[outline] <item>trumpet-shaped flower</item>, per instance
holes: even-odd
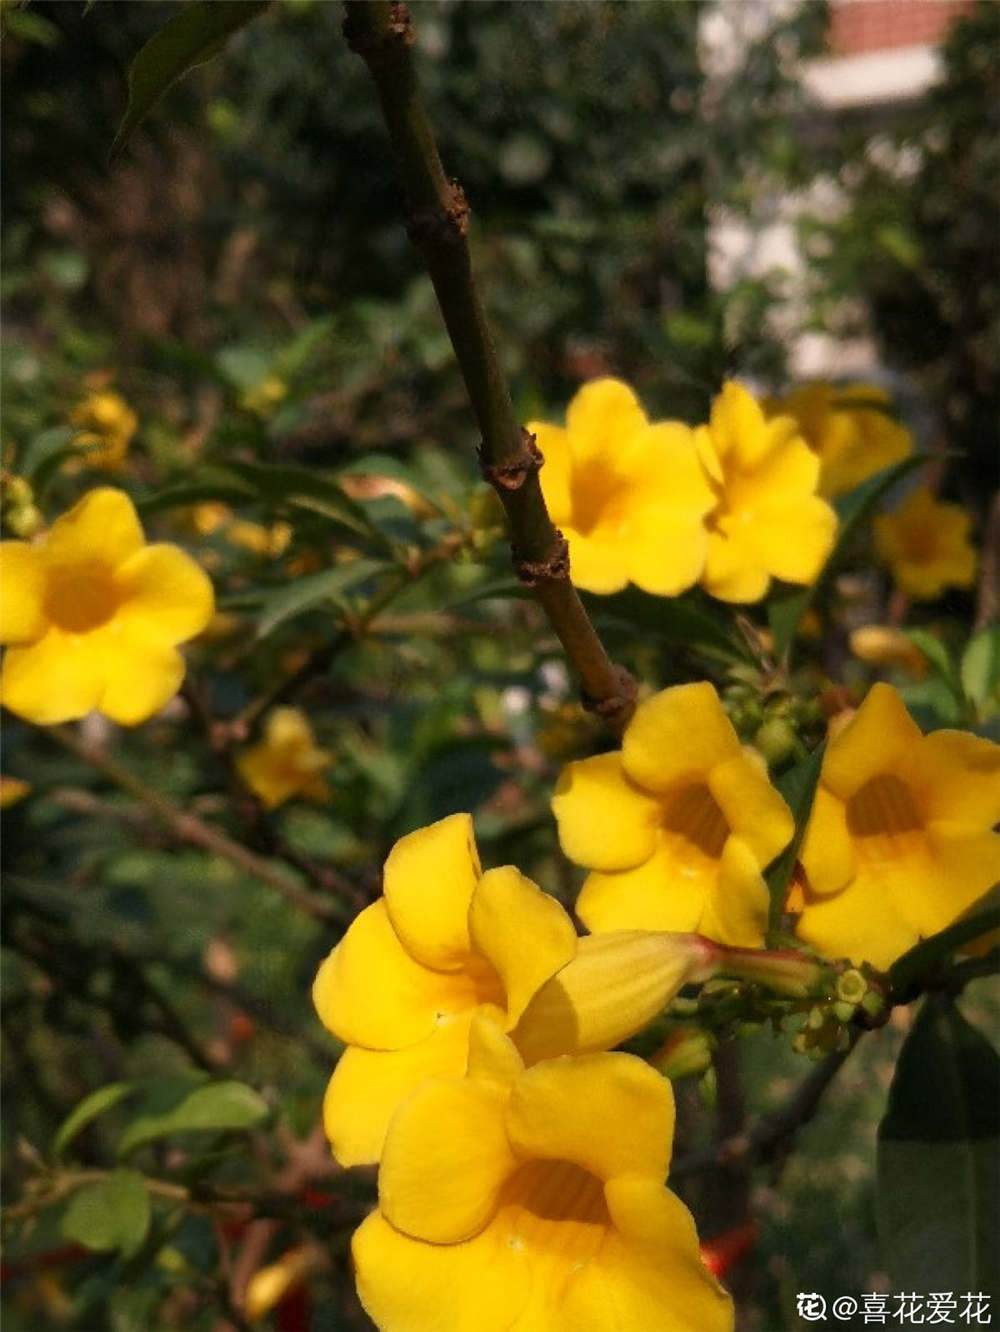
[[[562,848],[569,859],[590,869],[577,904],[577,913],[590,930],[694,931],[725,944],[754,947],[762,944],[769,900],[762,871],[793,837],[793,819],[783,799],[770,784],[761,757],[742,747],[712,685],[703,682],[669,688],[641,703],[626,730],[621,751],[570,763],[560,776],[552,802]]]
[[[331,795],[330,788],[320,773],[332,763],[332,753],[317,746],[309,721],[299,709],[287,707],[273,709],[267,719],[263,741],[240,754],[236,761],[236,767],[245,783],[268,809],[274,809],[294,796],[301,795],[318,802],[327,802]]]
[[[702,519],[716,501],[699,465],[692,430],[678,421],[649,422],[630,387],[615,379],[599,379],[582,386],[568,406],[565,428],[537,422],[529,423],[544,459],[540,482],[551,517],[568,541],[573,582],[585,590],[603,594],[621,591],[630,581],[649,593],[672,596],[692,586],[700,575],[708,547]]]
[[[838,387],[822,381],[801,386],[782,399],[772,400],[765,404],[768,414],[792,416],[796,421],[802,435],[821,461],[819,492],[829,497],[848,492],[872,476],[906,457],[912,452],[913,442],[909,431],[888,414],[890,395],[876,385],[856,383]]]
[[[73,439],[73,445],[84,452],[86,465],[112,471],[121,471],[124,466],[127,450],[139,424],[136,415],[120,395],[108,389],[90,394],[70,412],[70,422],[81,430]]]
[[[379,1206],[353,1236],[360,1301],[382,1332],[653,1332],[730,1332],[734,1322],[731,1301],[701,1261],[694,1224],[685,1206],[665,1187],[674,1125],[671,1085],[641,1060],[628,1054],[602,1053],[544,1061],[525,1071],[511,1043],[480,1019],[473,1036],[468,1078],[431,1078],[399,1109],[390,1126],[379,1176]]]
[[[883,970],[922,937],[941,931],[1000,879],[1000,835],[992,830],[1000,817],[1000,746],[961,731],[940,730],[923,737],[891,685],[874,684],[860,708],[829,742],[801,855],[806,878],[798,935],[827,957],[866,961]]]
[[[787,415],[766,419],[760,406],[746,389],[734,382],[727,382],[713,403],[709,423],[694,431],[702,463],[712,484],[715,501],[706,518],[709,535],[707,557],[701,583],[711,595],[726,601],[744,603],[758,601],[766,594],[772,577],[805,585],[814,581],[832,548],[837,522],[835,511],[816,494],[820,464],[799,433],[797,422]]]
[[[481,872],[469,815],[455,815],[400,839],[385,864],[383,899],[362,912],[319,970],[313,989],[314,1004],[325,1025],[348,1046],[332,1077],[324,1104],[325,1125],[336,1156],[345,1166],[378,1160],[387,1125],[398,1104],[427,1076],[465,1072],[470,1026],[477,1012],[484,1011],[512,1036],[528,1061],[563,1053],[609,1048],[633,1035],[657,1015],[687,982],[710,973],[714,960],[704,939],[627,933],[580,941],[564,908],[511,866]]]
[[[879,516],[874,521],[876,548],[881,559],[889,566],[894,582],[908,596],[918,599],[935,600],[949,586],[964,588],[973,585],[976,569],[976,555],[969,539],[971,516],[962,506],[937,501],[927,488],[913,491],[895,513]]]
[[[139,519],[129,498],[121,491],[101,487],[88,493],[35,543],[2,542],[2,601],[0,605],[0,640],[9,645],[0,676],[0,701],[14,712],[34,722],[47,725],[81,718],[95,708],[120,724],[134,725],[152,716],[177,691],[184,674],[184,660],[175,646],[200,633],[212,616],[214,600],[210,581],[193,559],[175,545],[146,545]]]

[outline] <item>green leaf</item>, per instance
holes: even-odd
[[[63,1122],[53,1140],[53,1154],[57,1157],[61,1155],[72,1140],[85,1126],[135,1091],[134,1085],[127,1082],[115,1082],[100,1088],[83,1099]]]
[[[257,639],[266,637],[284,622],[311,609],[323,601],[342,596],[346,592],[391,566],[387,562],[368,559],[359,559],[299,579],[265,595],[262,603],[264,608],[257,626]]]
[[[773,937],[780,929],[785,899],[808,823],[822,767],[825,745],[823,742],[803,760],[787,771],[777,782],[778,788],[789,807],[795,821],[795,832],[789,845],[772,863],[765,873],[770,902],[768,934]]]
[[[992,624],[983,628],[970,639],[962,658],[960,668],[960,678],[965,695],[974,705],[979,716],[985,718],[1000,706],[1000,625]]]
[[[901,1051],[889,1095],[888,1112],[878,1132],[876,1216],[883,1249],[895,1289],[970,1291],[993,1294],[995,1303],[1000,1245],[1000,1137],[997,1108],[1000,1103],[1000,1058],[987,1040],[968,1024],[950,1000],[936,993],[928,998]]]
[[[110,152],[110,162],[115,163],[135,128],[165,91],[191,68],[210,59],[220,52],[227,38],[244,26],[267,7],[268,0],[196,0],[178,13],[142,47],[132,64],[129,74],[129,93],[127,107]]]
[[[68,1205],[62,1221],[62,1231],[66,1238],[95,1251],[121,1249],[126,1256],[138,1250],[146,1235],[151,1217],[150,1197],[143,1176],[132,1169],[118,1168],[105,1179],[86,1185],[75,1192]]]
[[[58,426],[44,430],[32,436],[17,461],[17,470],[28,479],[36,490],[43,486],[47,470],[53,466],[57,466],[66,456],[76,451],[69,443],[77,432],[71,427]]]
[[[256,1127],[266,1120],[270,1113],[268,1105],[254,1089],[240,1082],[230,1080],[204,1083],[182,1092],[180,1098],[169,1110],[140,1114],[128,1127],[122,1135],[118,1148],[118,1156],[123,1157],[139,1147],[163,1137],[182,1132],[244,1130]]]
[[[600,597],[584,594],[583,599],[596,626],[614,632],[616,627],[625,629],[632,636],[637,628],[646,634],[689,649],[706,651],[729,661],[747,658],[748,652],[744,641],[725,620],[688,598],[666,598],[653,596],[633,587],[620,593]]]
[[[894,992],[904,997],[913,992],[923,978],[936,971],[942,962],[956,949],[966,943],[1000,927],[1000,884],[996,884],[978,899],[955,921],[945,929],[919,943],[898,958],[888,971],[888,978]]]
[[[835,567],[858,526],[884,494],[911,470],[927,461],[928,454],[913,454],[872,477],[835,501],[839,522],[837,537],[831,553],[816,580],[810,586],[790,588],[771,597],[768,603],[768,622],[774,641],[774,652],[777,659],[785,655],[793,639],[800,620]]]
[[[948,687],[955,698],[961,701],[963,692],[958,672],[947,648],[936,635],[927,630],[919,628],[903,629],[904,634],[920,651]]]
[[[167,487],[137,499],[136,508],[142,517],[167,509],[190,506],[209,501],[219,501],[230,504],[248,503],[256,498],[254,490],[248,483],[220,468],[207,468],[200,471],[198,479]]]
[[[289,465],[272,465],[237,461],[229,464],[229,469],[261,497],[272,502],[279,501],[323,515],[350,530],[371,540],[384,549],[392,549],[391,544],[383,532],[375,526],[363,508],[343,491],[337,482],[310,469]]]

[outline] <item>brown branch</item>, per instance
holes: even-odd
[[[469,209],[460,185],[446,176],[422,99],[411,54],[414,32],[407,6],[392,0],[346,0],[345,35],[350,46],[364,59],[373,77],[406,195],[408,235],[423,255],[481,433],[480,459],[484,477],[494,486],[508,518],[515,572],[534,591],[580,679],[585,703],[597,712],[613,732],[620,735],[635,708],[636,684],[630,674],[610,660],[571,582],[565,541],[549,518],[538,477],[540,458],[533,439],[518,422],[474,279],[467,239]]]

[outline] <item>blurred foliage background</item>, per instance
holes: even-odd
[[[214,576],[220,615],[194,650],[184,696],[137,732],[85,724],[81,739],[170,802],[165,812],[47,734],[5,717],[3,772],[32,786],[4,815],[4,1150],[11,1217],[3,1296],[9,1330],[246,1326],[240,1304],[253,1271],[293,1253],[301,1280],[270,1317],[283,1330],[364,1327],[349,1278],[346,1239],[371,1198],[371,1180],[333,1172],[314,1125],[336,1050],[313,1016],[307,994],[318,962],[379,884],[379,866],[396,836],[456,809],[472,809],[487,863],[512,862],[569,901],[576,884],[560,859],[546,801],[561,762],[600,744],[595,725],[577,706],[556,643],[533,605],[517,595],[494,501],[474,474],[475,429],[430,287],[400,226],[401,203],[368,74],[341,39],[339,6],[306,0],[278,3],[167,95],[114,169],[106,167],[132,57],[176,9],[172,3],[4,5],[4,478],[26,477],[46,519],[108,478],[134,495],[149,531],[189,545]],[[700,420],[725,374],[739,373],[776,392],[785,387],[789,327],[780,271],[711,288],[707,228],[720,209],[752,219],[762,199],[835,178],[849,207],[798,222],[810,265],[801,327],[849,332],[860,315],[918,411],[922,445],[948,452],[945,489],[971,507],[982,534],[997,476],[999,7],[981,2],[950,31],[946,82],[878,134],[856,119],[817,118],[797,81],[798,60],[824,49],[825,6],[774,11],[730,72],[707,85],[698,51],[702,3],[416,3],[421,75],[447,167],[461,178],[474,212],[474,260],[521,417],[557,419],[581,379],[612,372],[634,383],[651,414]],[[785,1170],[753,1182],[763,1238],[738,1283],[746,1328],[791,1327],[796,1288],[851,1293],[879,1287],[869,1161],[899,1031],[869,1037]],[[779,709],[818,732],[823,717],[798,702],[830,679],[861,687],[873,672],[846,652],[852,617],[882,618],[892,591],[858,535],[813,639],[800,642],[801,691],[762,696],[754,635],[696,593],[669,604],[630,593],[590,604],[611,647],[650,685],[708,674],[719,683],[747,740]],[[329,804],[297,800],[268,813],[241,787],[234,762],[278,698],[302,706],[331,761]],[[94,1244],[71,1201],[39,1192],[58,1155],[83,1171],[125,1162],[169,1187],[136,1204],[125,1181],[114,1200],[122,1227]],[[955,660],[978,610],[974,594],[955,593],[916,616],[944,645],[922,681],[897,674],[932,725],[961,719]],[[117,393],[138,419],[125,470],[111,477],[74,457],[74,409],[98,393]],[[748,1102],[761,1111],[781,1100],[806,1066],[783,1045],[760,1033],[741,1044]],[[136,1140],[133,1125],[178,1109],[208,1073],[245,1086],[204,1125],[174,1120]],[[182,809],[271,866],[270,882],[178,831]],[[97,1088],[120,1082],[126,1090],[59,1149],[54,1135],[74,1106]],[[689,1122],[700,1124],[716,1102],[711,1077],[682,1084]],[[734,1223],[705,1189],[691,1193],[708,1236]],[[7,486],[9,533],[24,519]],[[970,989],[970,1014],[990,999]]]

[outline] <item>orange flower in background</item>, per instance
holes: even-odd
[[[176,645],[196,636],[210,620],[214,607],[212,584],[190,555],[170,543],[147,545],[132,501],[121,491],[103,487],[90,491],[34,544],[14,540],[0,544],[0,641],[9,645],[0,674],[0,700],[10,710],[35,723],[47,725],[78,719],[95,709],[122,725],[136,725],[153,715],[178,691],[186,667]]]
[[[947,587],[968,588],[974,583],[977,565],[976,554],[969,539],[971,515],[959,505],[937,501],[926,487],[912,492],[894,513],[879,516],[873,521],[877,554],[889,568],[894,582],[905,594],[915,599],[932,600],[940,596]]]
[[[545,461],[539,478],[550,516],[568,540],[573,583],[590,592],[608,594],[622,590],[629,582],[654,595],[675,595],[694,585],[701,573],[709,540],[702,521],[714,502],[712,491],[699,465],[691,429],[678,421],[649,422],[631,388],[617,379],[598,379],[582,386],[568,406],[565,427],[532,421],[529,425]]]
[[[69,421],[82,431],[72,439],[73,445],[83,452],[86,465],[112,471],[122,471],[129,445],[138,427],[138,418],[122,397],[110,389],[91,394],[71,411]]]
[[[577,903],[577,914],[592,932],[635,930],[697,932],[726,945],[761,946],[768,914],[768,895],[762,871],[793,837],[793,819],[783,799],[770,783],[761,756],[742,747],[713,686],[704,682],[670,687],[641,703],[625,732],[621,751],[567,764],[559,778],[552,801],[562,849],[571,860],[590,869]]]
[[[819,458],[821,467],[819,490],[824,496],[832,497],[849,491],[879,472],[908,456],[913,451],[913,441],[909,431],[889,414],[890,395],[877,385],[860,383],[835,386],[826,382],[815,382],[798,387],[784,397],[767,401],[764,406],[769,416],[786,415],[795,418],[803,437]]]
[[[264,728],[264,739],[258,744],[242,752],[236,759],[237,770],[247,785],[268,809],[274,809],[294,796],[301,795],[323,804],[331,798],[331,790],[321,774],[333,762],[333,753],[317,746],[308,718],[297,708],[281,707],[271,710]]]
[[[924,737],[891,685],[874,684],[858,711],[835,733],[828,746],[800,858],[806,875],[797,930],[800,937],[827,957],[866,961],[883,970],[921,938],[943,930],[1000,879],[1000,835],[992,830],[1000,818],[1000,745],[958,730],[938,730]]]
[[[799,433],[797,422],[787,415],[766,419],[760,406],[742,385],[728,381],[712,404],[710,422],[695,429],[699,455],[713,488],[714,504],[706,516],[709,546],[701,583],[711,595],[729,602],[748,603],[763,599],[773,578],[805,585],[815,580],[832,548],[838,522],[834,510],[816,494],[820,464]]]

